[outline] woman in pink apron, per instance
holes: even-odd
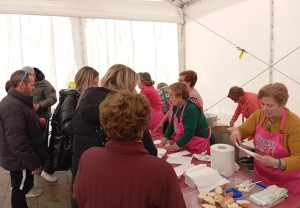
[[[261,109],[261,104],[259,100],[257,98],[257,94],[255,93],[250,92],[246,92],[241,88],[237,86],[232,86],[234,87],[231,87],[228,94],[228,98],[232,99],[235,103],[239,103],[232,118],[230,122],[230,126],[234,126],[234,124],[238,118],[241,113],[242,115],[242,120],[243,124],[246,118],[247,118],[258,109]]]
[[[186,84],[178,82],[170,85],[169,89],[170,101],[172,102],[173,106],[170,114],[172,115],[170,124],[164,136],[161,140],[159,147],[164,147],[168,151],[174,151],[179,150],[183,146],[197,151],[197,153],[201,153],[205,151],[209,154],[210,150],[210,144],[214,142],[215,136],[211,129],[203,112],[202,108],[196,99],[190,97],[188,88]],[[168,147],[165,147],[166,142],[173,136],[175,143]]]
[[[160,123],[164,116],[164,114],[162,110],[162,103],[159,95],[155,88],[153,87],[154,83],[149,73],[145,72],[146,73],[138,73],[139,75],[138,86],[141,90],[141,92],[140,93],[146,96],[150,103],[151,109],[151,114],[150,112],[151,120],[149,126],[149,130],[154,130],[156,126]],[[160,130],[158,132],[162,134],[162,129],[158,129]]]
[[[296,185],[300,182],[300,118],[285,107],[288,99],[288,92],[286,86],[280,83],[268,84],[259,90],[258,97],[262,104],[262,110],[258,110],[251,116],[240,126],[231,133],[231,141],[241,143],[241,140],[254,133],[254,143],[256,155],[254,161],[254,168],[256,177],[262,181],[266,185],[272,185],[274,184],[282,188],[286,188],[292,195],[300,195],[300,186]]]

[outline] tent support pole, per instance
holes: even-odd
[[[273,54],[274,48],[274,16],[274,0],[270,0],[270,54],[269,65],[272,66],[274,63],[274,52]],[[273,67],[271,67],[269,69],[269,83],[272,84],[273,82],[273,71],[274,71]]]
[[[178,24],[178,49],[179,65],[179,73],[185,70],[186,66],[185,65],[185,38],[184,33],[185,23],[181,24]]]
[[[82,66],[80,68],[84,66],[88,65],[87,62],[86,45],[85,28],[85,20],[84,22],[83,18],[78,18],[79,24],[79,30],[80,40],[81,56],[81,62]]]

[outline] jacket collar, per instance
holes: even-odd
[[[24,103],[28,105],[31,108],[33,108],[33,97],[31,96],[25,95],[20,92],[16,90],[11,88],[10,90],[9,88],[8,94],[20,100]]]
[[[140,156],[143,155],[150,155],[144,147],[143,142],[135,141],[131,141],[125,140],[127,141],[121,141],[111,140],[105,144],[105,149],[110,152],[114,152],[119,154],[132,155]]]

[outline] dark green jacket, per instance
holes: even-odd
[[[194,135],[206,138],[209,136],[209,129],[207,129],[209,125],[209,124],[203,112],[195,105],[189,101],[188,102],[188,103],[185,110],[183,115],[184,133],[182,137],[176,142],[179,147],[181,147],[188,143],[192,138]],[[177,106],[174,106],[171,113],[172,113],[172,118],[168,128],[165,134],[163,135],[167,138],[170,138],[174,132],[174,126],[173,117],[177,110]],[[180,116],[183,108],[180,108],[177,113],[176,115],[178,119],[179,120],[180,120]],[[213,132],[212,133],[210,138],[210,142],[211,144],[215,140],[215,136]]]

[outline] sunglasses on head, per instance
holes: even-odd
[[[23,82],[25,78],[28,73],[28,71],[26,70],[24,70],[24,75],[21,80],[21,82]]]

